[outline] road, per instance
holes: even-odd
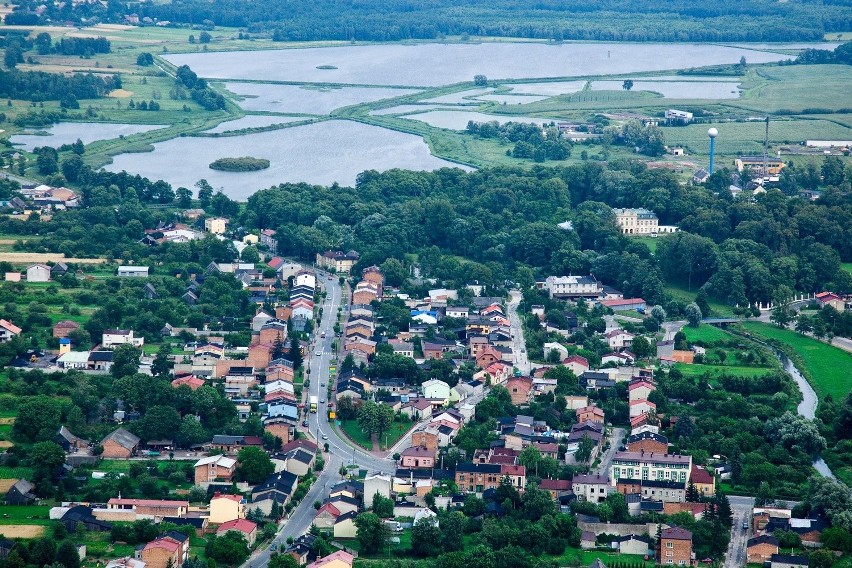
[[[308,531],[315,516],[314,502],[323,500],[328,496],[330,489],[341,477],[338,472],[342,465],[355,464],[371,473],[379,472],[392,473],[395,468],[394,461],[374,456],[344,441],[328,423],[327,402],[320,404],[317,414],[308,414],[308,428],[321,447],[327,443],[330,451],[324,455],[327,464],[306,496],[292,512],[272,542],[280,549],[286,548],[286,539],[300,536]],[[342,291],[337,277],[317,270],[318,282],[322,282],[326,290],[326,297],[322,305],[323,315],[316,328],[309,361],[304,361],[309,367],[310,390],[308,394],[317,396],[321,400],[326,400],[327,388],[322,386],[330,380],[329,368],[335,357],[333,343],[335,339],[334,326],[342,299]],[[242,568],[266,568],[271,554],[269,547],[256,551]],[[325,337],[320,337],[324,331]]]
[[[750,533],[750,529],[743,529],[743,524],[750,524],[751,516],[755,501],[753,497],[732,496],[728,497],[732,509],[733,521],[729,546],[725,556],[724,568],[740,568],[746,565],[746,544]]]
[[[601,475],[608,475],[609,468],[615,453],[624,439],[626,432],[624,428],[613,428],[608,438],[610,446],[604,454],[597,469],[597,473]]]
[[[511,327],[512,337],[513,365],[525,376],[529,376],[531,370],[531,366],[527,356],[522,327],[520,318],[517,312],[517,308],[522,298],[522,293],[517,289],[510,291],[510,300],[507,305],[507,309]]]
[[[680,320],[678,321],[669,321],[663,322],[661,326],[665,333],[663,340],[666,341],[673,341],[675,335],[688,323],[684,320]]]

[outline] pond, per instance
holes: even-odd
[[[496,102],[502,104],[527,104],[543,100],[549,98],[548,96],[534,95],[516,95],[508,93],[496,94],[484,95],[476,97],[476,100]]]
[[[37,134],[19,134],[10,137],[10,141],[14,144],[22,146],[26,151],[32,151],[35,147],[48,146],[57,148],[65,144],[72,144],[79,138],[85,145],[96,141],[113,139],[167,127],[163,125],[149,125],[90,122],[63,122],[36,132],[45,132],[47,135]]]
[[[304,182],[327,185],[336,182],[345,185],[354,185],[357,174],[365,170],[374,169],[382,171],[394,168],[417,170],[434,170],[443,167],[460,167],[455,164],[432,156],[425,142],[417,136],[350,121],[328,120],[317,123],[272,131],[220,138],[198,137],[183,137],[154,144],[154,152],[121,154],[105,168],[110,171],[126,171],[153,179],[162,179],[177,187],[191,188],[202,177],[215,188],[222,188],[231,198],[243,200],[258,190],[286,182]],[[218,158],[248,156],[271,160],[269,169],[252,172],[223,172],[210,169],[209,164]]]
[[[553,123],[556,119],[494,115],[476,112],[462,111],[430,111],[430,112],[407,115],[401,118],[422,121],[434,127],[453,130],[465,130],[469,121],[480,122],[498,121],[501,125],[509,122],[513,122],[539,124]]]
[[[221,123],[215,127],[206,131],[208,133],[219,133],[230,132],[250,128],[256,128],[299,121],[308,119],[305,117],[298,117],[274,115],[248,115],[241,118]]]
[[[740,97],[740,91],[736,82],[662,81],[654,81],[634,80],[631,91],[651,91],[659,93],[665,98],[680,99],[735,99]],[[610,80],[608,81],[592,81],[591,86],[592,90],[623,90],[623,80]]]
[[[412,45],[393,44],[295,49],[205,53],[169,54],[164,57],[174,65],[188,64],[199,76],[210,78],[329,83],[408,86],[437,86],[472,80],[475,74],[483,74],[492,79],[590,76],[666,70],[738,62],[743,55],[751,64],[789,59],[789,55],[738,47],[697,44],[566,43],[562,44],[524,43],[444,44],[433,43]],[[316,69],[321,65],[334,65],[337,69]],[[772,49],[784,49],[782,44]]]
[[[237,102],[242,109],[249,111],[259,111],[326,115],[334,110],[342,107],[412,94],[419,91],[408,89],[322,86],[285,85],[266,83],[250,83],[228,82],[224,87],[229,91],[243,98]]]
[[[511,88],[511,94],[541,95],[546,96],[555,96],[574,93],[580,91],[585,87],[586,81],[557,81],[555,82],[527,83],[517,84],[507,84],[502,86]]]

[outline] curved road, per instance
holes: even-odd
[[[319,281],[325,286],[327,294],[322,306],[323,316],[316,326],[310,357],[305,363],[309,368],[310,386],[308,396],[315,395],[326,403],[320,404],[317,413],[308,415],[309,430],[321,448],[326,442],[329,446],[329,452],[324,454],[326,465],[306,496],[292,512],[273,541],[278,550],[285,548],[287,539],[300,536],[308,531],[315,516],[314,502],[323,500],[328,496],[330,489],[341,477],[338,472],[342,465],[355,464],[371,473],[382,472],[392,474],[396,464],[391,460],[376,457],[343,439],[329,423],[326,397],[327,388],[320,386],[331,380],[329,368],[336,355],[332,346],[335,339],[334,326],[342,299],[342,290],[337,276],[315,269]],[[242,567],[246,568],[265,568],[272,553],[269,548],[257,550]],[[326,338],[320,337],[324,331]]]

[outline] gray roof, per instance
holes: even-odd
[[[125,448],[131,450],[140,444],[140,438],[131,433],[123,428],[119,428],[108,435],[102,440],[101,445],[111,440]]]

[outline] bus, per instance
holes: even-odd
[[[317,412],[318,404],[318,397],[314,395],[310,397],[310,411],[311,413],[315,413]]]

